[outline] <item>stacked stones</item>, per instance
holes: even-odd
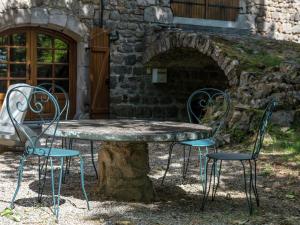
[[[249,15],[249,19],[254,25],[254,31],[266,36],[277,39],[294,41],[300,43],[300,0],[289,0],[285,1],[279,0],[247,0],[247,14]]]

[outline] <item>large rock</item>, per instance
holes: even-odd
[[[149,202],[154,200],[155,195],[152,183],[147,175],[149,171],[149,163],[147,143],[110,142],[106,142],[101,146],[101,150],[99,153],[99,190],[102,195],[125,201],[138,201]]]
[[[273,123],[281,126],[288,127],[293,123],[295,114],[295,111],[285,111],[281,110],[283,111],[278,111],[273,113],[272,120]]]

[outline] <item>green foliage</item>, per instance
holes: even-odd
[[[1,217],[5,217],[12,220],[16,222],[20,222],[21,221],[21,217],[18,213],[12,212],[14,211],[10,208],[5,208],[0,214]]]
[[[272,141],[270,143],[265,149],[267,151],[272,151],[281,152],[283,156],[287,162],[294,162],[299,165],[300,165],[300,129],[299,127],[291,128],[281,128],[277,126],[273,126],[269,129],[269,133]]]
[[[277,147],[290,152],[300,153],[300,129],[298,128],[281,128],[276,126],[272,126],[269,132],[273,140],[273,147]]]
[[[231,137],[233,142],[236,143],[240,143],[247,140],[245,139],[250,136],[249,135],[245,130],[243,130],[238,128],[234,128],[230,130]]]

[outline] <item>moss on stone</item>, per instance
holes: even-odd
[[[222,49],[223,53],[229,57],[235,59],[239,61],[241,71],[254,72],[262,72],[271,68],[279,67],[281,63],[286,62],[294,62],[295,64],[300,63],[300,45],[295,43],[284,41],[273,40],[264,38],[253,38],[249,37],[245,38],[232,39],[228,40],[221,37],[213,37],[212,40],[214,41],[215,45]]]

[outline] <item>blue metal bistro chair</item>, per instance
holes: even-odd
[[[52,136],[55,137],[55,135],[61,114],[58,103],[54,96],[43,88],[30,86],[25,86],[27,88],[32,90],[30,98],[23,94],[23,90],[25,87],[20,86],[10,90],[6,101],[7,109],[10,118],[22,143],[24,143],[25,147],[22,157],[21,156],[18,172],[18,177],[17,186],[11,202],[10,208],[13,208],[16,197],[20,187],[23,175],[23,169],[26,159],[35,156],[40,158],[44,158],[45,172],[42,182],[41,171],[39,174],[39,192],[44,188],[40,188],[45,183],[48,161],[50,161],[51,173],[51,183],[54,212],[55,213],[57,221],[59,216],[60,194],[63,174],[63,164],[66,157],[80,157],[81,186],[84,197],[86,199],[88,210],[89,208],[89,204],[86,192],[84,186],[84,169],[83,160],[79,152],[74,150],[68,149],[54,148],[54,142],[55,138],[51,138],[51,142],[49,140],[46,147],[41,144],[44,137],[44,133],[49,129],[53,130]],[[16,109],[22,112],[30,112],[34,115],[42,114],[51,106],[54,110],[54,116],[45,125],[44,129],[38,133],[33,131],[28,127],[18,122],[15,117],[11,109]],[[60,171],[58,183],[58,189],[56,193],[55,189],[54,174],[53,159],[57,157],[60,161]],[[18,100],[14,99],[15,93],[19,94]],[[39,164],[39,169],[41,168]],[[40,192],[39,197],[41,196]]]
[[[242,165],[244,177],[245,192],[250,214],[252,214],[253,209],[252,206],[252,198],[251,194],[252,190],[253,190],[257,205],[259,207],[259,198],[256,184],[257,176],[257,172],[256,170],[258,157],[262,147],[265,133],[273,111],[276,105],[276,100],[271,100],[268,104],[261,119],[254,147],[252,153],[230,153],[224,152],[212,153],[207,155],[208,161],[207,159],[206,167],[208,168],[210,162],[213,161],[211,168],[209,185],[207,190],[207,169],[206,172],[206,180],[204,190],[204,194],[202,204],[202,210],[203,210],[210,191],[210,187],[213,180],[212,193],[212,201],[215,198],[220,179],[222,163],[224,161],[240,161]],[[245,166],[245,162],[249,162],[249,166],[250,178],[249,185],[247,188],[247,182]],[[217,175],[217,183],[216,180],[216,169],[218,160],[220,161],[219,166],[219,172]],[[254,177],[253,174],[253,163],[254,165]],[[212,178],[213,174],[213,179]]]
[[[200,177],[203,185],[205,176],[206,166],[206,159],[205,155],[208,154],[209,148],[213,148],[216,152],[216,142],[215,138],[221,128],[224,124],[229,112],[230,108],[230,99],[228,94],[220,90],[212,88],[203,88],[193,92],[188,99],[187,104],[187,111],[190,124],[191,123],[196,123],[203,124],[207,125],[212,128],[212,133],[211,137],[203,139],[190,141],[184,141],[179,143],[175,142],[170,145],[169,152],[168,163],[161,184],[163,184],[164,180],[169,169],[169,166],[171,161],[171,157],[174,145],[179,144],[184,145],[183,152],[183,160],[182,175],[183,179],[185,179],[189,164],[190,159],[190,155],[192,148],[197,148],[198,152],[200,168]],[[188,157],[186,163],[186,146],[189,147]],[[204,159],[204,163],[202,166],[202,159]],[[205,153],[203,155],[203,149]]]

